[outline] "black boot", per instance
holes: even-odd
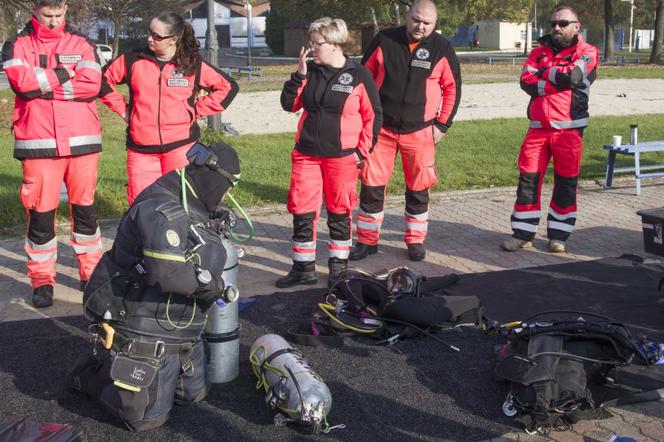
[[[287,288],[298,285],[316,285],[318,281],[315,270],[315,262],[302,262],[294,261],[289,273],[276,281],[276,287],[281,288]]]
[[[413,243],[407,244],[408,250],[408,256],[411,261],[421,261],[425,259],[426,255],[426,250],[423,243]]]
[[[338,281],[347,268],[348,259],[330,258],[328,261],[328,267],[329,271],[328,280],[328,288]]]
[[[376,254],[378,249],[378,245],[369,245],[358,242],[352,249],[349,256],[349,260],[361,260],[365,258],[369,255]]]
[[[51,306],[53,303],[53,292],[54,288],[53,285],[43,285],[34,289],[33,292],[32,303],[35,308],[43,308]]]

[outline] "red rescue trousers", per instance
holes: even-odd
[[[428,221],[429,189],[437,183],[437,174],[435,166],[435,146],[433,136],[433,128],[429,126],[413,133],[401,134],[382,128],[372,154],[367,160],[361,176],[362,184],[360,199],[360,207],[357,218],[357,242],[369,245],[378,245],[384,214],[384,204],[386,188],[392,176],[397,153],[401,153],[405,181],[407,188],[405,194],[406,204],[404,216],[406,226],[404,239],[406,243],[423,243],[427,235]]]
[[[565,241],[570,236],[576,221],[577,208],[576,201],[577,182],[582,154],[582,132],[578,129],[552,129],[530,128],[522,144],[518,162],[520,174],[517,192],[517,198],[511,218],[513,237],[524,240],[532,240],[536,234],[541,215],[541,189],[550,159],[553,157],[554,187],[547,218],[547,238]]]
[[[293,149],[292,154],[292,171],[287,206],[288,210],[293,216],[294,233],[293,238],[293,262],[314,264],[316,253],[316,226],[324,196],[328,218],[329,237],[328,248],[330,258],[347,259],[350,251],[352,234],[352,212],[357,202],[356,186],[358,174],[356,155],[328,158],[310,156]]]
[[[55,233],[56,210],[59,203],[61,184],[64,180],[68,195],[70,212],[72,217],[70,242],[76,254],[78,262],[80,279],[84,282],[88,280],[102,254],[101,236],[97,221],[97,216],[93,206],[96,186],[99,152],[79,156],[50,158],[27,158],[22,160],[23,180],[20,190],[20,200],[27,213],[28,227],[25,249],[28,256],[27,272],[33,288],[45,285],[55,285],[55,265],[57,257],[57,239]]]
[[[177,169],[182,168],[188,164],[186,154],[189,149],[194,143],[190,143],[169,151],[161,153],[143,153],[131,149],[127,149],[127,157],[126,161],[127,173],[127,192],[128,204],[130,205],[137,196],[147,187],[153,183],[163,175]]]

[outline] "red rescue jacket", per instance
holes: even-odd
[[[41,25],[34,17],[14,39],[6,41],[3,47],[3,66],[11,87],[16,94],[13,121],[13,128],[15,139],[14,156],[19,159],[34,157],[58,157],[87,154],[101,151],[101,127],[95,103],[101,84],[101,68],[95,47],[84,35],[74,32],[67,24],[53,30]],[[76,72],[71,79],[68,71]]]
[[[445,133],[451,125],[459,104],[461,95],[461,76],[458,60],[451,44],[442,36],[434,32],[426,39],[421,41],[411,53],[405,26],[383,30],[378,33],[365,53],[363,63],[371,72],[379,90],[384,117],[384,127],[399,133],[411,133],[433,124]]]
[[[294,112],[303,109],[298,125],[295,141],[297,150],[304,154],[319,157],[340,157],[357,152],[362,158],[366,158],[372,150],[378,136],[382,122],[382,111],[376,87],[370,73],[360,64],[348,59],[344,67],[338,70],[308,62],[307,76],[305,77],[296,72],[291,75],[291,79],[285,82],[281,96],[281,103],[284,110]]]
[[[151,50],[146,48],[125,53],[115,59],[104,68],[103,81],[100,100],[121,116],[128,115],[127,148],[148,153],[165,152],[195,141],[200,137],[200,130],[196,120],[201,117],[224,111],[234,98],[239,89],[237,83],[222,71],[204,61],[198,64],[190,75],[185,75],[174,61],[160,62]],[[127,84],[129,88],[129,102],[116,89],[117,84]],[[198,96],[201,89],[209,93],[204,96]]]
[[[521,88],[532,97],[528,107],[528,116],[531,128],[547,128],[560,129],[583,128],[588,125],[589,117],[588,108],[589,88],[597,76],[598,54],[597,48],[585,42],[580,35],[576,36],[571,46],[560,50],[554,47],[550,36],[546,35],[539,40],[540,46],[532,50],[523,66],[520,82]]]

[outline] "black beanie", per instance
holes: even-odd
[[[216,208],[222,197],[232,185],[231,181],[225,176],[207,166],[197,166],[190,164],[185,167],[187,179],[192,186],[198,198],[209,212],[213,212]],[[240,168],[239,159],[237,153],[230,145],[220,142],[207,147],[217,156],[217,164],[224,170],[230,174],[239,178],[240,174]]]

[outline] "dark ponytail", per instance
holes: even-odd
[[[191,24],[185,21],[181,15],[175,12],[163,12],[154,18],[169,26],[169,35],[177,35],[176,50],[174,60],[186,75],[191,75],[201,60],[199,49],[199,44]]]

